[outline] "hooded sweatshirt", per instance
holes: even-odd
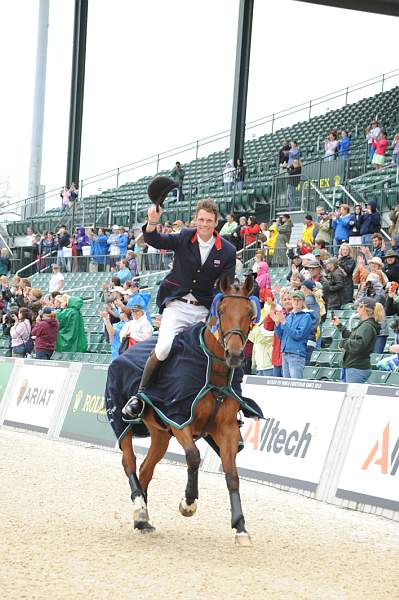
[[[87,352],[87,343],[83,318],[80,312],[83,304],[83,299],[79,297],[70,297],[68,301],[68,306],[57,314],[57,319],[59,324],[59,328],[56,345],[56,352]]]
[[[360,222],[360,235],[372,234],[380,231],[381,227],[381,220],[380,213],[376,209],[377,204],[375,200],[371,200],[367,203],[371,208],[371,212],[366,212],[361,215]]]
[[[56,344],[56,340],[58,332],[59,325],[57,319],[53,318],[45,318],[34,325],[32,332],[32,336],[36,337],[34,345],[36,351],[43,351],[50,352],[54,351]]]
[[[77,235],[76,236],[76,246],[77,250],[82,250],[83,245],[84,246],[88,246],[90,244],[90,240],[86,234],[85,229],[84,227],[80,227]]]
[[[373,351],[377,335],[380,333],[380,326],[373,317],[362,321],[351,331],[340,325],[338,328],[344,338],[340,345],[344,350],[342,367],[346,368],[353,368],[365,370],[371,369],[370,355]]]
[[[263,261],[261,261],[258,265],[257,275],[256,279],[260,289],[265,288],[271,288],[271,279],[269,271],[269,267],[267,263]]]
[[[399,262],[398,258],[395,258],[395,262],[393,264],[389,264],[385,259],[385,273],[387,277],[390,282],[394,282],[394,281],[399,283]]]

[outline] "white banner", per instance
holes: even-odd
[[[399,511],[399,390],[391,388],[380,388],[371,385],[364,399],[351,441],[339,482],[337,493],[338,497],[387,508],[393,510]]]
[[[50,367],[40,365],[24,364],[19,372],[14,385],[11,389],[11,398],[8,405],[4,421],[5,425],[21,426],[47,433],[55,410],[58,404],[68,371],[67,367],[56,366]]]
[[[320,480],[322,470],[345,394],[346,386],[342,384],[334,384],[322,382],[293,380],[249,376],[243,386],[243,395],[251,398],[257,402],[262,409],[266,420],[255,421],[247,418],[241,432],[246,447],[237,455],[237,464],[240,474],[302,489],[315,490]]]

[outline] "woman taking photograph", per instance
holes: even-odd
[[[347,243],[343,243],[339,248],[338,259],[338,266],[348,275],[344,282],[344,289],[342,295],[342,303],[345,304],[353,302],[353,297],[354,289],[352,276],[356,266],[355,260],[353,259],[351,251],[351,247]]]
[[[335,316],[330,319],[340,332],[343,338],[340,343],[340,349],[344,351],[342,365],[341,381],[348,383],[365,383],[371,372],[370,356],[373,351],[377,337],[380,332],[380,327],[384,320],[385,314],[383,307],[380,303],[376,303],[374,299],[370,297],[364,297],[357,305],[357,314],[361,322],[351,331],[344,327],[339,318]]]
[[[12,356],[15,357],[24,358],[27,354],[31,352],[33,348],[29,348],[29,344],[31,339],[31,331],[30,310],[26,308],[20,308],[18,315],[12,313],[12,316],[14,323],[10,330]]]

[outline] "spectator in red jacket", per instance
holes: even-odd
[[[271,310],[282,311],[282,313],[285,317],[292,309],[292,299],[290,291],[287,287],[280,290],[280,296],[281,306],[276,304],[272,298],[268,299],[267,302],[270,306]],[[272,352],[273,377],[282,377],[282,363],[281,340],[274,332]],[[264,320],[264,328],[270,331],[274,331],[275,323],[269,313]]]
[[[260,228],[255,217],[251,215],[248,219],[248,224],[242,227],[240,231],[240,235],[244,240],[244,245],[247,246],[251,244],[256,241],[256,237],[260,232]]]
[[[36,338],[34,343],[35,351],[35,355],[36,359],[45,360],[50,360],[55,349],[58,330],[58,322],[55,314],[52,310],[52,308],[47,306],[43,308],[40,315],[36,318],[36,323],[32,330],[31,335]]]
[[[375,152],[372,161],[372,165],[378,170],[382,170],[385,164],[385,154],[388,148],[387,132],[382,129],[379,134],[377,139],[372,138],[372,146],[375,150]]]

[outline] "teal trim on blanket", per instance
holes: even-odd
[[[225,397],[230,396],[237,401],[239,405],[251,412],[254,416],[259,418],[261,415],[236,394],[231,385],[235,369],[229,369],[228,374],[228,382],[227,386],[219,387],[209,383],[212,369],[212,361],[226,364],[222,360],[212,354],[204,344],[203,336],[206,326],[199,333],[199,340],[201,349],[207,357],[207,365],[206,380],[205,384],[198,393],[191,405],[190,417],[187,421],[180,425],[167,417],[158,407],[154,405],[150,397],[143,391],[139,391],[138,396],[153,409],[163,422],[175,428],[180,430],[193,422],[194,417],[194,413],[199,401],[209,392],[214,390]]]

